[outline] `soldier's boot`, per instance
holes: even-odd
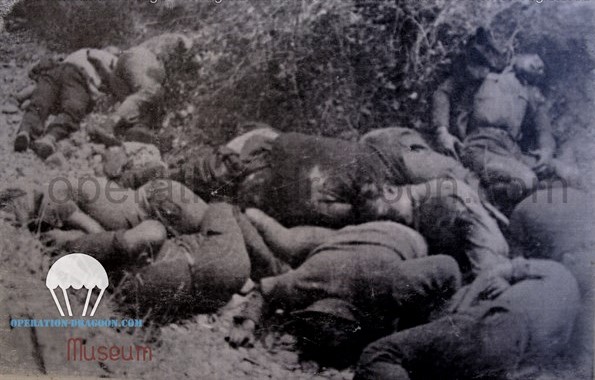
[[[18,133],[14,143],[14,148],[15,152],[23,152],[27,150],[29,148],[31,139],[29,133],[25,131],[22,131]]]

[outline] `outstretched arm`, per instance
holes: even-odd
[[[334,230],[322,227],[308,226],[302,226],[290,228],[286,228],[274,219],[258,209],[246,209],[246,215],[256,227],[258,231],[262,234],[265,241],[280,258],[294,267],[302,263],[311,251],[325,242],[334,232]]]
[[[443,127],[448,129],[450,117],[450,98],[453,88],[454,83],[452,78],[449,78],[437,87],[432,96],[432,128],[436,130]]]
[[[81,230],[87,233],[98,233],[104,231],[103,227],[94,219],[88,215],[78,209],[69,216],[65,222],[71,227],[76,229]]]
[[[451,106],[450,97],[454,90],[454,82],[452,78],[449,78],[439,86],[433,94],[432,99],[432,109],[431,132],[433,133],[438,149],[441,149],[445,153],[458,158],[458,151],[461,147],[461,142],[449,132]]]
[[[544,171],[550,163],[554,155],[556,144],[552,132],[552,128],[550,119],[547,113],[547,109],[543,95],[536,88],[532,88],[533,94],[531,102],[531,110],[533,122],[537,137],[537,149],[531,153],[536,157],[537,161],[533,167],[533,170],[537,173]]]

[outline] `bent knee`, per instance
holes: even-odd
[[[167,238],[167,233],[166,229],[162,223],[158,221],[154,220],[146,220],[141,223],[135,227],[148,243],[159,246],[164,243]]]
[[[431,263],[432,270],[434,279],[439,282],[442,288],[452,290],[453,292],[460,288],[462,279],[461,271],[457,262],[453,257],[445,255],[435,255],[424,259]]]
[[[401,366],[403,359],[401,351],[396,340],[397,334],[393,334],[368,345],[361,354],[356,370],[354,379],[364,380],[365,379],[408,379],[407,373]]]

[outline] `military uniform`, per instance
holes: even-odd
[[[362,189],[369,184],[381,185],[386,184],[400,185],[423,182],[433,178],[449,176],[473,182],[473,175],[452,158],[433,152],[428,145],[416,131],[403,128],[388,128],[373,132],[363,137],[359,143],[338,139],[306,135],[298,133],[284,133],[272,143],[270,156],[269,179],[265,181],[267,197],[262,197],[263,203],[251,205],[264,210],[288,225],[309,224],[340,226],[363,221],[358,214],[358,203],[363,201]]]
[[[374,220],[392,220],[405,223],[421,233],[428,242],[430,254],[444,254],[452,256],[456,259],[467,280],[472,279],[482,271],[507,260],[509,251],[508,245],[496,221],[476,192],[464,182],[447,177],[428,181],[420,184],[395,187],[385,187],[380,194],[373,192],[367,196],[367,201],[363,203],[361,213]]]
[[[126,272],[115,292],[115,299],[127,313],[144,317],[149,311],[155,320],[168,320],[180,318],[199,312],[212,312],[227,302],[233,294],[239,291],[251,275],[251,262],[246,242],[231,205],[223,204],[212,204],[206,209],[200,225],[195,231],[177,235],[166,240],[152,252],[148,252],[141,257],[131,257],[123,236],[125,230],[112,231],[88,235],[68,243],[65,248],[72,252],[84,252],[97,258],[104,266]]]
[[[157,219],[177,233],[191,233],[199,230],[202,218],[208,205],[188,188],[174,181],[168,180],[154,180],[147,183],[136,190],[123,187],[102,177],[94,177],[90,176],[72,180],[59,179],[48,184],[44,190],[38,207],[34,212],[38,219],[52,227],[59,228],[66,227],[70,216],[76,211],[80,211],[88,215],[102,226],[106,231],[132,228],[147,219]]]
[[[126,309],[132,308],[141,313],[151,309],[162,316],[173,310],[214,310],[241,289],[248,278],[258,279],[285,271],[287,266],[275,258],[251,223],[235,208],[227,204],[207,204],[183,185],[171,180],[152,180],[136,190],[127,189],[103,178],[86,177],[76,180],[55,182],[46,187],[43,192],[27,193],[4,206],[5,211],[20,212],[21,222],[27,217],[37,225],[42,222],[54,228],[67,227],[71,215],[77,211],[86,213],[107,231],[84,234],[66,242],[59,249],[66,252],[83,252],[93,256],[117,274],[125,271],[132,273],[118,290],[118,298]],[[159,237],[154,244],[146,244],[142,255],[131,248],[125,234],[147,220],[158,220],[167,232],[167,236]]]
[[[526,366],[545,364],[566,348],[578,307],[579,297],[576,281],[564,267],[554,262],[545,260],[514,259],[508,269],[479,277],[470,285],[461,289],[454,297],[449,310],[441,316],[429,323],[394,333],[371,344],[362,353],[356,372],[355,379],[389,379],[406,380],[444,378],[461,379],[502,379],[511,373]],[[501,292],[491,297],[488,292],[493,279],[501,282]]]
[[[582,304],[572,342],[572,353],[578,360],[586,360],[587,371],[592,372],[593,354],[593,325],[594,311],[592,266],[595,261],[595,227],[593,223],[595,211],[592,195],[570,188],[551,188],[537,191],[518,204],[510,217],[511,254],[532,258],[550,259],[562,263],[573,275],[577,280],[581,294]]]
[[[99,91],[105,84],[93,65],[89,61],[89,56],[103,66],[104,70],[109,71],[114,68],[117,57],[105,51],[94,49],[81,49],[69,55],[60,63],[51,63],[35,70],[37,86],[31,97],[31,101],[23,117],[15,143],[15,151],[25,151],[29,146],[30,142],[34,142],[44,136],[48,136],[53,141],[48,141],[49,148],[43,149],[41,145],[36,151],[44,159],[55,150],[53,146],[55,142],[68,136],[79,128],[79,123],[82,119],[92,108]],[[56,113],[56,118],[45,130],[45,121],[51,113]],[[37,148],[34,143],[33,148]]]
[[[427,131],[428,135],[433,136],[436,140],[437,148],[446,150],[450,154],[458,155],[456,147],[449,147],[447,142],[449,134],[461,140],[465,138],[473,104],[474,95],[488,72],[499,72],[505,67],[505,55],[495,42],[491,33],[487,30],[480,27],[476,32],[467,42],[462,55],[454,62],[451,75],[441,83],[433,93],[432,99],[431,122]],[[455,150],[449,152],[450,148]]]
[[[148,143],[155,143],[150,129],[159,128],[158,124],[163,112],[160,105],[164,92],[163,85],[166,79],[166,63],[181,52],[189,51],[192,47],[192,41],[183,35],[172,33],[166,33],[152,38],[123,52],[119,57],[110,82],[111,91],[121,102],[114,115],[113,131],[106,131],[122,137],[130,141],[138,141]]]
[[[493,200],[503,207],[502,203],[516,204],[537,186],[537,177],[523,155],[519,142],[523,136],[533,136],[538,143],[546,143],[548,149],[553,152],[554,144],[548,117],[545,110],[545,99],[537,88],[521,83],[514,72],[505,72],[501,74],[489,74],[475,95],[470,123],[464,143],[465,148],[462,157],[463,163],[477,174]],[[535,129],[533,133],[527,126],[530,121]]]
[[[237,324],[247,319],[259,324],[266,312],[281,308],[288,312],[304,309],[320,301],[329,299],[340,300],[349,305],[356,323],[367,332],[382,330],[389,326],[395,318],[427,318],[427,311],[451,296],[460,283],[460,274],[454,260],[446,256],[426,257],[426,246],[422,237],[410,228],[391,222],[372,222],[359,225],[346,227],[337,231],[324,243],[313,250],[305,261],[295,269],[276,276],[263,278],[256,291],[251,294],[245,307],[235,318]]]

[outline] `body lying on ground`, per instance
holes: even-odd
[[[18,224],[51,229],[45,233],[46,240],[52,240],[64,252],[84,252],[96,258],[113,272],[129,271],[118,291],[121,304],[141,314],[151,309],[158,316],[180,317],[184,312],[200,310],[212,311],[229,300],[232,294],[239,291],[250,277],[255,279],[278,272],[284,265],[272,255],[250,222],[233,206],[221,203],[209,205],[181,184],[170,180],[152,180],[136,190],[126,189],[99,176],[57,181],[41,190],[26,191],[13,189],[3,191],[3,213],[15,216]],[[58,228],[75,230],[63,231]]]
[[[196,191],[200,189],[220,189],[234,187],[233,192],[237,194],[237,201],[244,206],[262,209],[284,223],[292,225],[323,225],[337,227],[366,221],[359,219],[356,206],[363,187],[368,184],[382,185],[386,184],[401,185],[424,182],[430,179],[449,176],[476,185],[473,175],[454,159],[434,152],[417,132],[404,128],[387,128],[365,135],[360,142],[294,133],[267,134],[259,139],[255,135],[240,155],[227,147],[206,150],[172,172],[171,177],[184,183]]]
[[[453,70],[454,74],[437,89],[434,95],[432,124],[440,146],[460,158],[462,163],[477,174],[491,201],[507,214],[521,200],[537,188],[540,180],[554,176],[569,182],[577,182],[576,171],[554,158],[556,145],[553,137],[545,99],[537,85],[544,75],[544,64],[540,57],[534,54],[521,54],[514,57],[511,67],[501,72],[502,65],[489,64],[493,59],[482,58],[483,66],[473,60],[461,64],[466,69]]]
[[[404,224],[418,231],[428,244],[430,255],[445,254],[455,258],[463,273],[466,281],[470,281],[480,272],[508,259],[509,250],[508,245],[496,221],[484,206],[476,192],[463,182],[450,178],[441,178],[415,185],[395,186],[385,186],[381,189],[367,188],[365,192],[365,200],[360,203],[358,212],[366,221],[388,220]],[[271,248],[281,257],[291,263],[293,259],[284,252],[297,249],[285,227],[271,217],[259,210],[249,209],[253,222]],[[295,229],[308,228],[313,232],[325,231],[314,227],[296,227],[289,230],[296,234]],[[303,257],[309,247],[299,249],[298,257]],[[289,247],[279,246],[279,242],[289,242]]]
[[[499,74],[489,74],[482,83],[474,97],[473,107],[464,143],[462,158],[463,163],[477,173],[493,199],[503,208],[513,206],[534,190],[538,183],[538,175],[543,177],[550,169],[555,149],[555,144],[544,98],[539,89],[533,84],[544,71],[544,64],[537,55],[520,55],[515,58],[514,70],[506,71]],[[526,158],[520,146],[521,138],[533,137],[529,144],[535,149],[528,153],[532,156]]]
[[[31,75],[37,82],[36,87],[31,96],[30,102],[23,116],[14,144],[15,151],[20,152],[25,151],[31,147],[43,160],[56,151],[56,142],[67,137],[72,133],[78,130],[80,121],[91,111],[100,91],[106,91],[107,85],[98,71],[109,74],[115,67],[117,58],[110,47],[104,50],[92,49],[81,49],[69,55],[61,62],[57,62],[51,59],[45,59],[32,69]],[[57,115],[46,130],[45,122],[50,114]]]
[[[561,264],[547,260],[529,260],[518,258],[510,262],[498,265],[481,275],[471,284],[460,289],[454,296],[448,309],[429,323],[396,332],[371,344],[363,351],[356,372],[355,379],[395,379],[399,380],[432,379],[503,379],[527,368],[547,364],[556,356],[564,352],[571,334],[579,303],[579,294],[576,280]]]
[[[262,278],[254,290],[250,293],[243,309],[236,315],[229,339],[231,345],[249,345],[253,342],[255,329],[269,312],[281,308],[288,312],[301,312],[303,316],[315,314],[323,308],[328,312],[318,313],[320,318],[310,324],[315,330],[317,322],[322,323],[326,321],[349,322],[353,335],[338,339],[348,344],[358,335],[366,338],[385,331],[397,317],[412,322],[427,319],[428,312],[449,298],[460,283],[460,274],[456,263],[452,258],[442,255],[427,257],[427,248],[421,235],[406,226],[391,222],[371,222],[338,230],[331,230],[319,227],[296,227],[279,236],[277,246],[292,247],[293,252],[286,252],[287,258],[291,257],[295,268],[274,276]],[[307,257],[303,256],[303,251],[308,251]],[[248,214],[253,220],[257,216]],[[325,334],[318,325],[320,333]]]
[[[510,225],[511,255],[529,258],[549,259],[562,263],[573,275],[578,283],[582,301],[578,319],[571,343],[572,350],[571,355],[580,368],[585,371],[585,378],[591,378],[593,371],[593,322],[595,315],[593,288],[593,273],[592,268],[595,261],[595,212],[593,196],[573,188],[550,188],[535,192],[520,203],[512,213]]]
[[[509,253],[508,244],[497,222],[475,190],[462,181],[447,177],[432,180],[414,185],[394,186],[385,186],[381,189],[368,188],[361,203],[359,213],[369,220],[390,220],[406,224],[421,233],[428,243],[430,254],[444,254],[453,256],[457,261],[467,281],[472,279],[479,273],[508,259]]]
[[[92,139],[99,142],[116,145],[122,140],[150,143],[160,146],[155,133],[160,127],[163,112],[162,105],[167,71],[166,66],[169,61],[177,59],[184,60],[193,45],[193,41],[181,34],[173,33],[166,33],[154,37],[140,44],[122,52],[119,57],[113,71],[103,73],[110,91],[121,103],[105,125],[89,130]]]

